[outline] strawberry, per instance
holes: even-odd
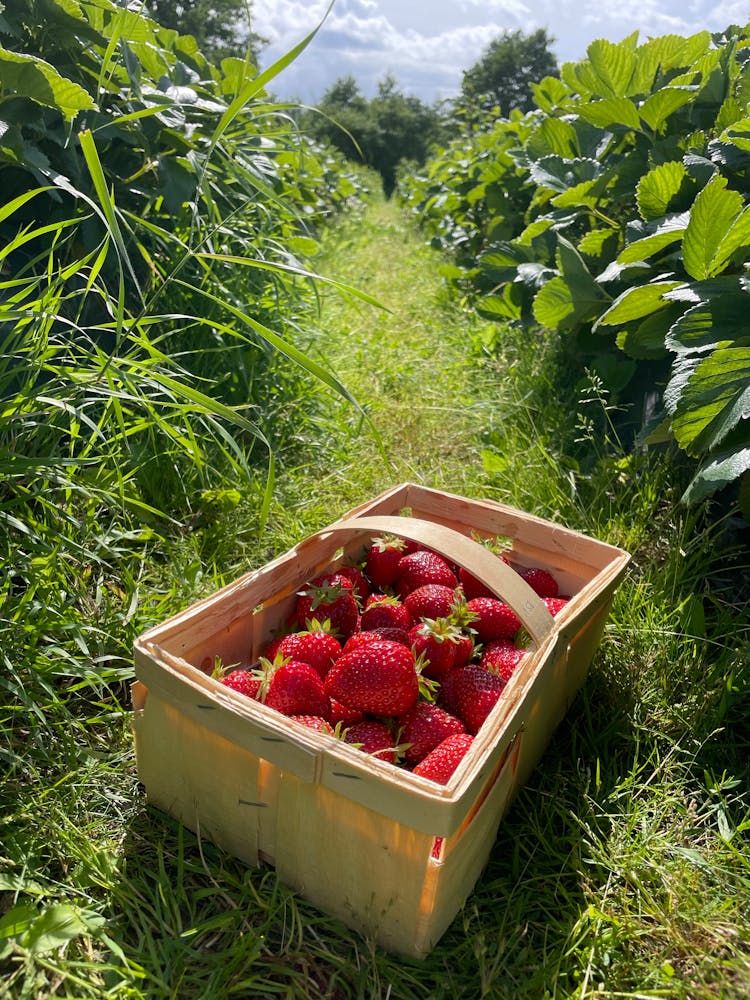
[[[476,616],[472,622],[472,628],[476,633],[479,640],[483,642],[504,638],[511,638],[521,629],[521,621],[509,605],[494,598],[478,597],[467,602],[467,609]]]
[[[465,727],[462,721],[442,708],[424,701],[418,701],[412,709],[398,720],[402,728],[400,739],[406,746],[404,756],[406,761],[411,764],[417,764],[442,741],[452,735],[465,732]]]
[[[460,633],[456,643],[453,667],[460,667],[470,662],[474,655],[475,649],[474,641],[471,635],[464,633]]]
[[[441,584],[426,584],[410,592],[404,599],[404,603],[409,610],[414,620],[425,618],[435,619],[447,617],[452,611],[456,598],[456,593],[452,588]]]
[[[524,655],[524,650],[517,648],[511,640],[500,639],[489,642],[482,653],[479,665],[495,673],[506,683]]]
[[[534,567],[520,567],[517,571],[521,577],[535,592],[539,597],[556,597],[559,591],[558,584],[552,575],[545,569]]]
[[[457,578],[444,558],[435,552],[425,550],[421,550],[402,557],[398,564],[397,590],[402,597],[422,586],[429,584],[439,584],[454,589],[458,584]]]
[[[346,565],[338,568],[335,573],[339,576],[342,576],[351,581],[354,595],[359,604],[363,604],[370,592],[370,586],[367,579],[361,570],[356,566]]]
[[[365,574],[376,588],[382,588],[390,586],[395,582],[398,576],[398,565],[401,558],[410,550],[406,541],[393,535],[386,535],[374,539],[367,552],[365,564]]]
[[[219,679],[222,684],[251,698],[256,699],[262,683],[261,677],[252,671],[244,669],[234,669]]]
[[[366,720],[347,727],[344,736],[345,742],[355,745],[364,752],[377,757],[390,763],[396,763],[396,743],[390,729],[385,723],[374,720]]]
[[[546,597],[542,599],[547,608],[553,616],[557,615],[569,602],[569,598],[561,596],[559,597]]]
[[[458,692],[460,684],[461,667],[455,666],[439,679],[439,689],[437,697],[437,703],[453,715],[459,715]]]
[[[341,643],[327,630],[328,620],[323,624],[314,619],[310,624],[309,630],[288,634],[281,639],[276,650],[285,658],[289,658],[310,664],[317,672],[324,679],[331,665],[342,653]]]
[[[416,656],[424,659],[423,672],[427,677],[438,678],[448,672],[454,664],[459,632],[451,623],[449,619],[426,619],[412,627],[409,633],[410,642]]]
[[[299,592],[295,615],[299,625],[304,628],[307,622],[315,619],[329,619],[332,633],[345,639],[357,629],[359,618],[359,610],[352,589],[351,580],[337,574],[324,574],[309,582],[305,589]]]
[[[455,771],[473,742],[472,736],[466,733],[449,736],[436,747],[414,768],[413,773],[429,779],[440,784],[446,784]]]
[[[306,715],[291,715],[292,720],[297,722],[319,732],[334,736],[334,731],[330,723],[320,716]]]
[[[370,596],[361,617],[360,627],[362,631],[368,631],[377,628],[399,628],[407,631],[413,624],[413,618],[407,607],[395,597],[379,594]]]
[[[330,710],[328,716],[330,723],[335,727],[338,723],[346,727],[364,720],[364,713],[353,709],[348,708],[334,698],[330,698]]]
[[[400,715],[409,710],[418,699],[419,683],[413,651],[397,642],[380,640],[354,649],[342,655],[332,666],[326,678],[325,689],[329,698],[334,698],[349,708],[377,715]]]
[[[344,643],[343,652],[349,652],[353,649],[363,645],[367,645],[375,641],[381,641],[386,640],[398,642],[406,646],[411,646],[408,632],[405,629],[384,627],[355,633]]]
[[[330,703],[321,678],[314,667],[300,661],[278,659],[272,664],[267,664],[267,674],[261,690],[261,699],[267,706],[287,715],[301,715],[328,716],[330,709]]]
[[[456,679],[453,694],[457,703],[457,713],[464,723],[469,733],[476,734],[502,694],[506,683],[500,676],[481,666],[470,664],[460,669],[460,676]]]

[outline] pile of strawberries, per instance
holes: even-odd
[[[451,777],[527,650],[526,634],[515,612],[467,572],[428,548],[395,536],[386,536],[373,540],[362,564],[345,566],[312,579],[298,594],[296,607],[286,632],[271,642],[255,665],[223,672],[222,683],[311,728],[339,738],[381,759],[444,785]],[[554,615],[567,603],[550,573],[542,569],[518,569]]]

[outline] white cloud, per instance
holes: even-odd
[[[716,31],[731,23],[745,24],[749,16],[745,0],[724,0],[716,5],[704,0],[642,0],[637,5],[615,0],[477,0],[337,0],[330,14],[307,50],[274,83],[281,95],[315,102],[335,79],[352,74],[365,94],[373,95],[377,82],[391,71],[403,89],[429,102],[459,89],[462,72],[476,62],[491,40],[507,30],[520,29],[528,33],[544,27],[555,41],[551,47],[559,62],[582,59],[592,39],[605,38],[616,42],[638,29],[642,40],[667,33],[687,35],[706,28]],[[328,8],[328,0],[254,0],[252,21],[255,30],[272,41],[263,57],[265,66],[289,50],[318,25]]]

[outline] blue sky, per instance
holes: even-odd
[[[330,15],[309,48],[273,84],[272,90],[281,97],[315,102],[335,79],[351,73],[369,97],[374,93],[378,81],[389,72],[395,76],[401,88],[429,103],[453,95],[460,87],[462,71],[475,63],[488,43],[505,30],[531,31],[543,26],[555,40],[552,49],[559,62],[583,59],[588,44],[597,37],[617,41],[638,29],[641,40],[670,33],[685,35],[704,29],[719,31],[731,23],[745,24],[750,18],[750,4],[745,0],[723,0],[717,4],[699,0],[527,0],[337,0]],[[262,57],[264,66],[294,46],[321,20],[329,0],[252,0],[254,30],[271,40]]]

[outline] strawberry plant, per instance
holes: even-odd
[[[469,294],[482,314],[562,331],[569,351],[595,372],[614,397],[642,404],[646,415],[640,439],[650,445],[672,440],[694,461],[695,471],[682,499],[693,503],[744,477],[750,469],[750,349],[743,319],[749,298],[745,271],[750,260],[750,193],[745,178],[750,127],[746,106],[750,83],[750,33],[732,25],[724,33],[658,37],[640,43],[636,32],[617,45],[601,39],[590,44],[586,59],[562,66],[561,79],[545,78],[533,87],[537,108],[525,115],[486,124],[480,133],[443,150],[428,169],[433,187],[422,176],[402,183],[402,190],[431,233],[437,225],[459,266],[447,272]],[[490,198],[490,186],[466,188],[466,177],[487,178],[487,149],[494,150],[492,182],[525,193],[513,212]],[[655,391],[658,411],[650,416]]]

